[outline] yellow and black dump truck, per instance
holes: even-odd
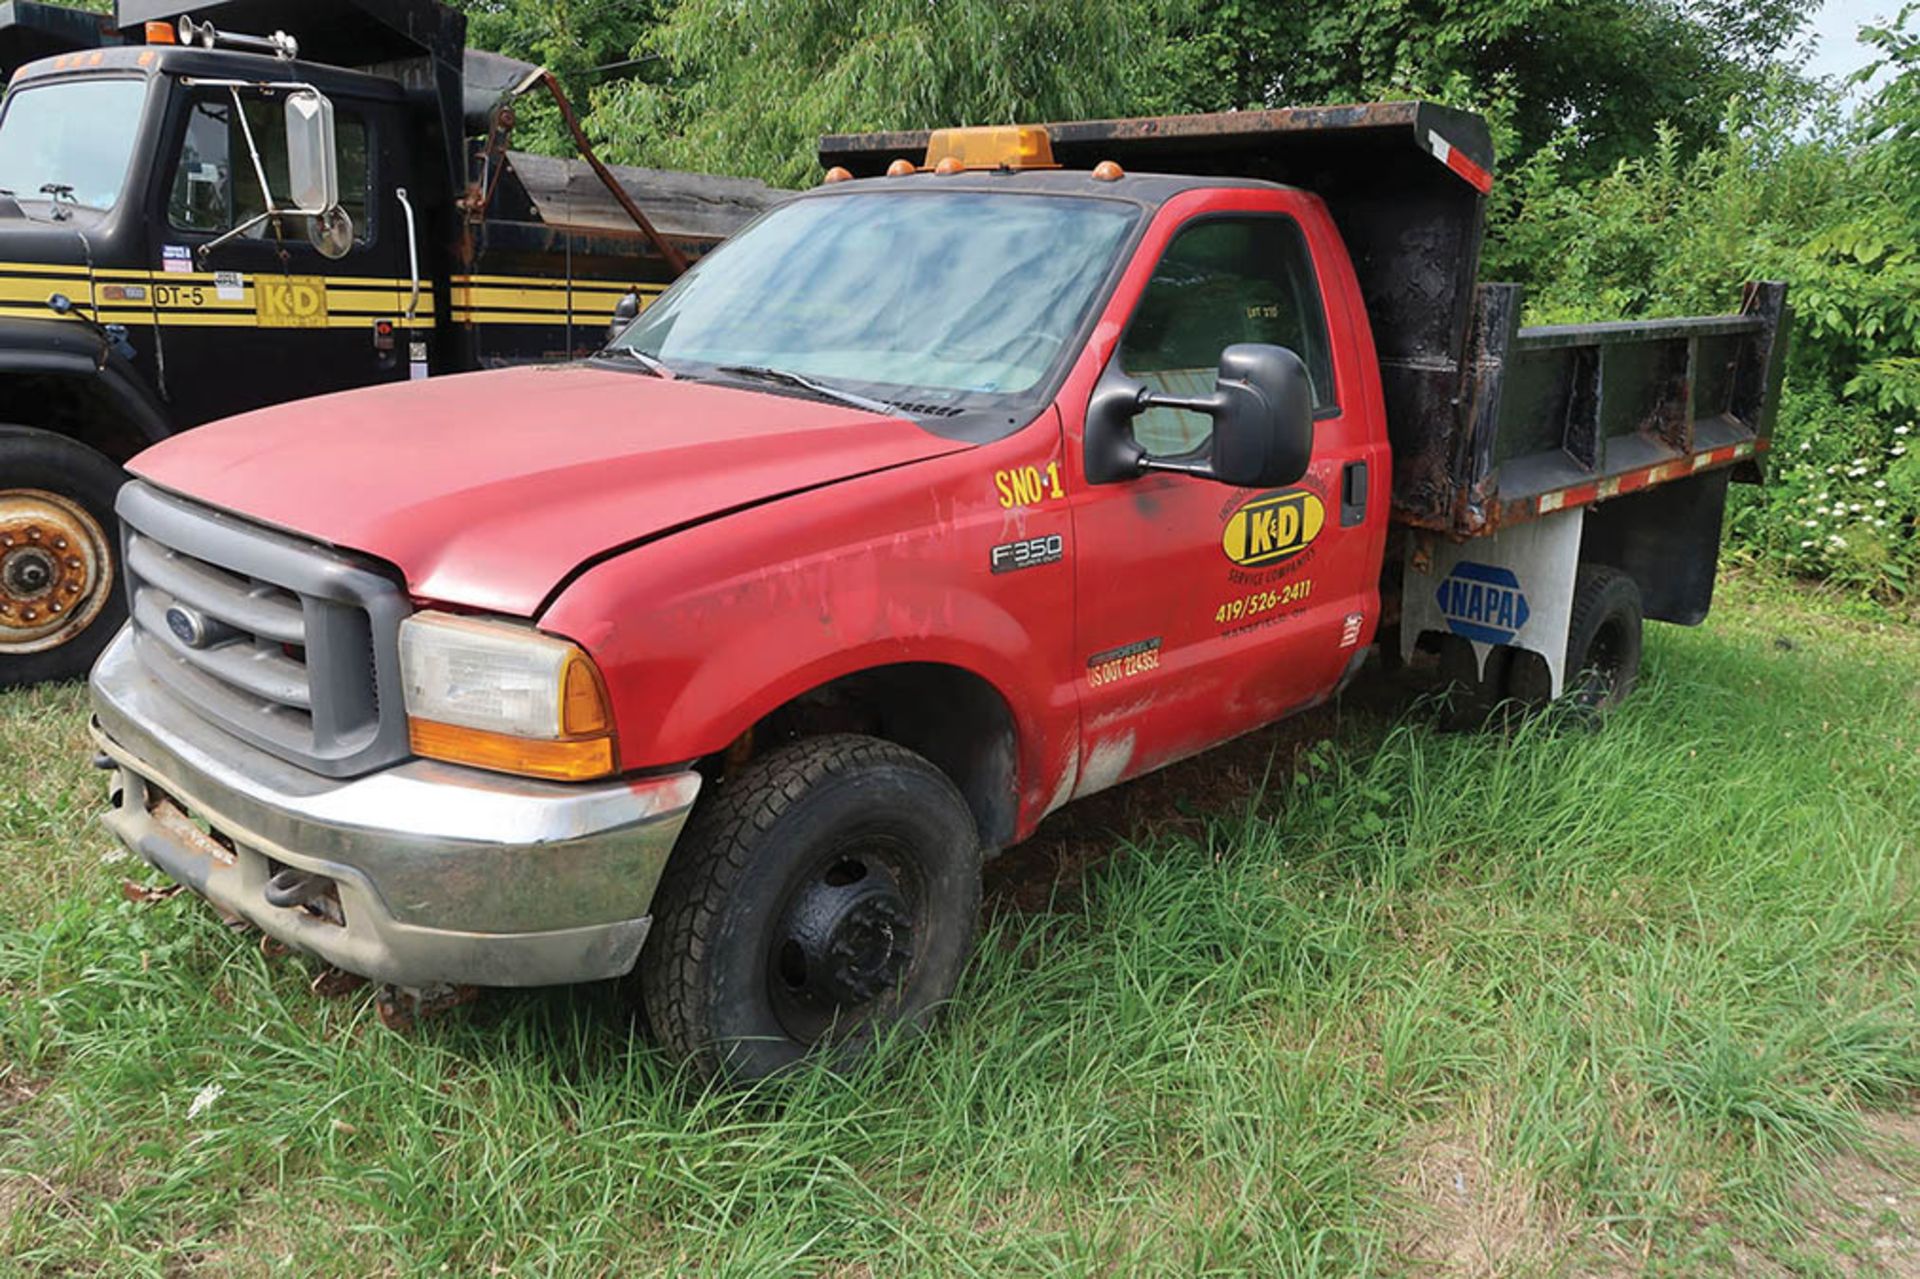
[[[434,0],[124,0],[100,41],[19,65],[0,109],[0,687],[82,675],[124,616],[113,500],[131,454],[182,429],[278,402],[346,389],[514,363],[575,358],[600,348],[614,316],[644,305],[721,239],[781,197],[759,181],[603,166],[575,129],[580,157],[561,161],[512,149],[515,104],[526,93],[550,92],[569,124],[574,117],[556,81],[537,67],[465,48],[465,17]]]

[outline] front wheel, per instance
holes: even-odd
[[[93,449],[43,430],[0,425],[0,688],[82,677],[125,618],[124,595],[117,588],[114,501],[126,475],[119,466]]]
[[[658,1038],[703,1078],[724,1077],[743,1082],[765,1078],[816,1054],[836,1065],[851,1064],[891,1027],[918,1027],[952,994],[971,947],[980,903],[980,844],[971,814],[950,779],[917,754],[878,739],[840,734],[793,743],[754,761],[705,799],[674,852],[654,902],[654,925],[640,960],[641,997]]]

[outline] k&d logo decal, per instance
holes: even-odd
[[[261,275],[255,281],[258,326],[270,328],[328,327],[327,283],[325,277],[303,276],[278,277]]]
[[[1228,517],[1222,536],[1222,547],[1229,561],[1248,567],[1271,565],[1291,558],[1306,549],[1319,534],[1325,523],[1325,507],[1319,497],[1307,490],[1298,488],[1267,493],[1246,502]]]

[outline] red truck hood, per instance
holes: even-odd
[[[811,400],[576,365],[523,368],[363,390],[268,408],[174,437],[137,456],[130,469],[158,485],[260,521],[387,560],[400,568],[417,597],[529,617],[567,573],[599,553],[726,511],[808,488],[968,447],[933,435],[908,421]]]

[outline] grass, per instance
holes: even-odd
[[[1419,711],[1344,710],[1268,733],[1069,811],[994,870],[987,932],[954,1012],[931,1041],[894,1045],[851,1079],[809,1073],[742,1096],[688,1090],[647,1045],[616,986],[488,996],[402,1037],[379,1026],[363,994],[328,1002],[309,993],[302,962],[267,958],[188,897],[141,906],[120,897],[120,879],[153,880],[90,822],[99,800],[74,689],[0,696],[0,1259],[23,1273],[929,1273],[1911,1273],[1919,1218],[1911,1116],[1920,1082],[1920,629],[1857,617],[1781,586],[1741,577],[1705,629],[1653,631],[1642,692],[1600,735],[1531,724],[1510,736],[1440,736]]]

